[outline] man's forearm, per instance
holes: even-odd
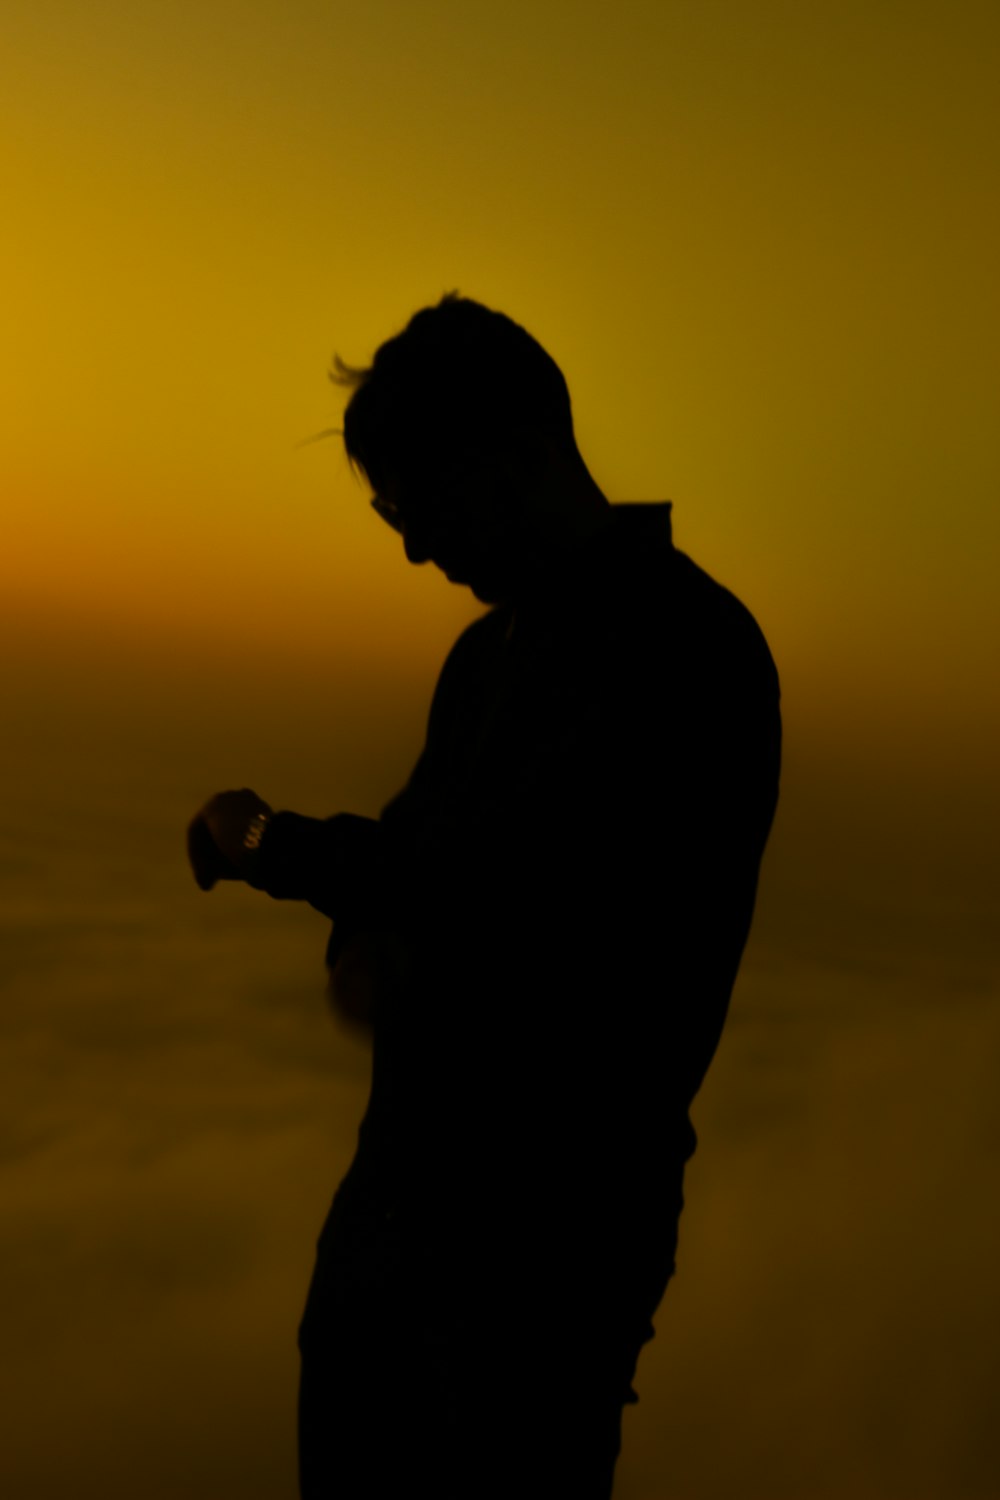
[[[244,877],[250,885],[278,899],[303,899],[333,920],[357,904],[360,894],[377,889],[380,848],[380,829],[377,820],[343,812],[326,819],[317,819],[286,811],[271,814],[259,846],[246,861]]]

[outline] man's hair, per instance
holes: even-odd
[[[344,412],[343,436],[348,458],[378,490],[383,475],[415,460],[435,464],[459,449],[502,450],[519,432],[542,432],[568,454],[576,451],[569,394],[565,378],[555,361],[525,329],[505,315],[453,291],[412,316],[404,330],[379,346],[369,368],[350,367],[335,353],[330,380],[354,389]]]

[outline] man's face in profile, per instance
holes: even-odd
[[[407,558],[413,564],[432,561],[452,583],[468,586],[481,601],[495,606],[512,598],[526,558],[520,519],[522,509],[516,486],[507,486],[500,465],[492,465],[480,455],[467,453],[434,467],[414,465],[408,472],[386,475],[371,503],[378,514],[402,535]]]

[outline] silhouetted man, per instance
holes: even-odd
[[[300,1484],[304,1500],[404,1495],[423,1482],[438,1496],[607,1500],[637,1359],[674,1266],[684,1167],[696,1144],[688,1113],[719,1039],[753,911],[760,862],[776,806],[780,755],[779,681],[763,635],[744,606],[672,545],[669,504],[610,505],[576,449],[566,382],[546,351],[510,319],[451,293],[380,347],[368,371],[336,363],[335,379],[354,388],[343,418],[346,452],[371,483],[375,511],[401,535],[410,562],[431,561],[491,607],[462,634],[446,661],[432,702],[425,748],[407,785],[375,821],[344,812],[322,821],[272,809],[249,790],[214,796],[191,823],[188,849],[200,885],[238,877],[276,897],[304,899],[334,921],[327,955],[334,1003],[373,1028],[373,1085],[356,1152],[324,1227],[300,1334]]]

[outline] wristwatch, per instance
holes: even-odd
[[[245,830],[242,842],[244,850],[255,851],[259,850],[269,820],[270,814],[266,812],[258,812],[250,820]]]
[[[244,831],[241,854],[238,866],[242,879],[256,889],[265,889],[262,881],[263,869],[262,848],[272,815],[271,810],[257,812],[249,821]]]

